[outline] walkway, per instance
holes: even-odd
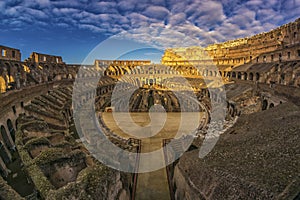
[[[166,170],[167,169],[163,168],[156,171],[145,173],[140,173],[138,177],[136,195],[136,200],[151,200],[155,199],[160,200],[170,200],[170,193],[167,178]],[[158,149],[162,148],[163,143],[163,139],[171,138],[175,137],[176,132],[177,133],[181,118],[181,113],[167,113],[167,119],[165,125],[156,135],[149,138],[142,138],[141,140],[142,146],[141,153],[151,152]],[[122,124],[122,126],[126,125],[130,127],[130,124],[128,123],[128,119],[125,115],[118,118],[118,123],[116,123],[113,117],[112,113],[103,113],[103,120],[110,130],[124,138],[129,138],[134,136],[126,134],[118,125]],[[141,126],[145,126],[150,123],[150,119],[148,113],[131,113],[131,117],[135,123]],[[147,160],[140,160],[140,168],[143,168],[143,165],[148,166],[154,165],[158,162],[165,162],[163,153],[159,159],[159,157],[151,158]],[[195,113],[190,116],[192,117]],[[118,113],[121,115],[123,113]],[[201,115],[201,113],[198,114]]]

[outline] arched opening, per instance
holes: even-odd
[[[136,71],[135,67],[133,70],[134,74],[141,74],[141,71],[139,67],[138,67]]]
[[[260,77],[260,74],[258,73],[256,73],[255,77],[257,78],[254,80],[259,81]]]
[[[21,71],[21,68],[19,64],[15,64],[14,66],[16,67],[18,73],[22,72]]]
[[[253,81],[253,74],[252,71],[249,75],[249,80]]]
[[[114,67],[115,71],[114,69],[115,73],[115,74],[113,75],[118,76],[122,74],[121,72],[121,69],[117,66]]]
[[[127,68],[123,67],[125,68],[122,68],[123,75],[126,74],[130,74],[131,70]]]
[[[273,108],[274,106],[274,104],[272,102],[269,107],[269,108]]]
[[[227,75],[228,78],[230,78],[231,74],[231,72],[228,72]]]
[[[3,160],[5,163],[6,164],[10,162],[10,158],[9,155],[8,155],[4,145],[2,141],[0,141],[0,155]]]
[[[265,98],[265,100],[263,100],[262,106],[262,110],[266,110],[268,106],[268,102]]]
[[[4,144],[5,144],[8,149],[11,149],[12,145],[13,146],[10,142],[9,136],[6,131],[5,127],[2,125],[1,128],[1,135],[3,139]]]
[[[6,63],[5,63],[7,70],[8,75],[10,78],[11,74],[11,69],[10,64]]]
[[[246,76],[248,76],[246,72],[244,74],[244,80],[247,80],[248,77]]]
[[[236,72],[233,72],[232,74],[232,78],[236,78]]]
[[[284,84],[285,80],[285,74],[281,74],[280,77],[280,84]]]
[[[9,130],[11,137],[15,143],[15,130],[13,126],[12,122],[9,118],[7,121],[7,126]]]
[[[141,87],[140,82],[140,81],[137,77],[136,79],[136,83],[138,87]]]
[[[149,93],[148,100],[148,109],[152,108],[150,107],[154,105],[154,100],[153,93],[152,89]]]
[[[149,85],[153,85],[154,84],[154,80],[153,79],[149,79]]]
[[[238,79],[241,79],[241,72],[238,72]]]
[[[209,71],[209,76],[213,76],[213,72],[211,71]]]
[[[6,84],[5,80],[1,75],[0,78],[0,93],[2,93],[6,92]]]

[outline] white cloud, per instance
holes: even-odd
[[[80,10],[72,8],[54,8],[53,11],[54,14],[59,15],[68,15],[78,12],[80,12]]]
[[[169,10],[164,7],[158,6],[150,6],[143,12],[145,16],[152,18],[158,19],[159,20],[163,20],[168,16],[169,12]]]
[[[94,32],[103,32],[103,29],[100,28],[96,26],[88,24],[79,24],[78,27],[82,29],[86,29],[90,30]]]
[[[164,25],[158,23],[156,24],[152,24],[151,26],[147,27],[143,27],[136,29],[131,30],[122,32],[121,33],[114,36],[113,38],[123,39],[130,40],[147,45],[148,45],[155,48],[162,49],[173,47],[184,46],[200,46],[201,42],[197,39],[189,36],[181,32],[166,28]]]
[[[69,24],[65,23],[56,23],[57,26],[65,28],[69,27]]]
[[[135,1],[133,0],[122,0],[124,1],[120,1],[117,6],[118,10],[122,11],[127,12],[133,11],[135,7]]]
[[[199,40],[198,43],[204,45],[210,43],[248,36],[264,31],[267,31],[289,21],[299,17],[300,1],[296,0],[288,0],[284,1],[278,0],[251,0],[247,1],[231,0],[222,0],[218,1],[208,0],[189,0],[185,1],[171,0],[127,0],[109,1],[83,0],[79,1],[71,0],[58,0],[54,1],[46,0],[21,0],[13,2],[0,1],[0,16],[3,20],[0,21],[0,25],[6,25],[12,28],[21,27],[27,25],[43,25],[47,22],[50,29],[52,26],[80,28],[107,35],[111,35],[119,33],[125,30],[131,30],[125,35],[132,34],[135,39],[139,36],[144,40],[148,42],[159,43],[166,39],[166,46],[178,43],[183,45],[183,41],[190,44],[187,40],[179,41],[175,41],[183,36]],[[167,36],[172,30],[174,37]],[[143,32],[149,31],[148,35]]]
[[[25,8],[25,11],[29,14],[33,16],[34,18],[39,19],[44,19],[49,17],[43,12],[43,11],[30,8]]]
[[[186,21],[186,14],[184,13],[176,13],[178,14],[170,15],[169,24],[173,26],[175,25],[179,25],[185,23]]]
[[[118,13],[117,8],[117,3],[112,1],[107,2],[109,1],[104,2],[102,1],[103,2],[98,2],[89,6],[87,6],[91,11],[97,14],[104,13],[110,14],[117,13]]]
[[[8,15],[9,16],[18,16],[19,15],[19,11],[20,7],[18,6],[16,7],[11,7],[7,9],[6,9],[4,13]]]

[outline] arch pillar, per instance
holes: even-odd
[[[12,159],[12,156],[10,152],[2,141],[1,139],[0,141],[0,156],[3,162],[6,163],[10,163]]]
[[[14,149],[15,147],[14,143],[10,135],[7,127],[3,125],[1,125],[0,130],[1,134],[1,138],[2,140],[5,144],[8,149]]]
[[[0,170],[1,174],[3,177],[7,177],[9,175],[10,171],[5,164],[5,163],[1,157],[0,158]]]

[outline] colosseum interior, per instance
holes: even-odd
[[[95,60],[94,64],[85,66],[66,64],[61,57],[34,52],[22,62],[20,50],[0,45],[1,54],[0,59],[0,125],[1,129],[0,142],[0,199],[173,199],[300,199],[300,144],[299,140],[300,126],[300,19],[267,32],[245,38],[209,45],[204,48],[196,47],[174,48],[166,49],[160,64],[152,64],[150,60]],[[123,172],[109,167],[94,157],[98,154],[104,156],[111,151],[109,147],[95,153],[86,147],[106,146],[105,139],[121,149],[133,153],[142,153],[154,151],[172,142],[172,146],[163,149],[165,162],[177,156],[177,160],[163,168],[152,172],[142,173]],[[130,115],[137,124],[145,126],[151,122],[147,112],[160,112],[163,108],[167,116],[164,129],[149,139],[134,137],[121,130],[113,118],[113,113],[119,113],[119,123],[126,123],[129,117],[121,114],[129,110]],[[200,117],[193,134],[192,143],[182,155],[178,155],[185,146],[181,139],[189,136],[176,134],[180,116],[183,112],[192,114],[188,121],[195,117]],[[220,136],[214,148],[203,158],[199,158],[199,150],[207,138],[209,130],[214,126],[218,126],[218,120],[222,120],[221,127],[215,130]],[[139,172],[139,168],[145,167],[136,155],[135,161],[125,166]],[[95,108],[96,120],[86,112],[92,104]],[[212,113],[224,105],[224,117]],[[105,138],[97,136],[97,130],[97,126],[104,134]],[[113,152],[113,159],[118,160],[119,154]],[[123,161],[112,165],[126,165]],[[80,124],[82,130],[78,130],[76,124]],[[78,91],[74,96],[74,87]],[[91,87],[96,82],[96,88]]]

